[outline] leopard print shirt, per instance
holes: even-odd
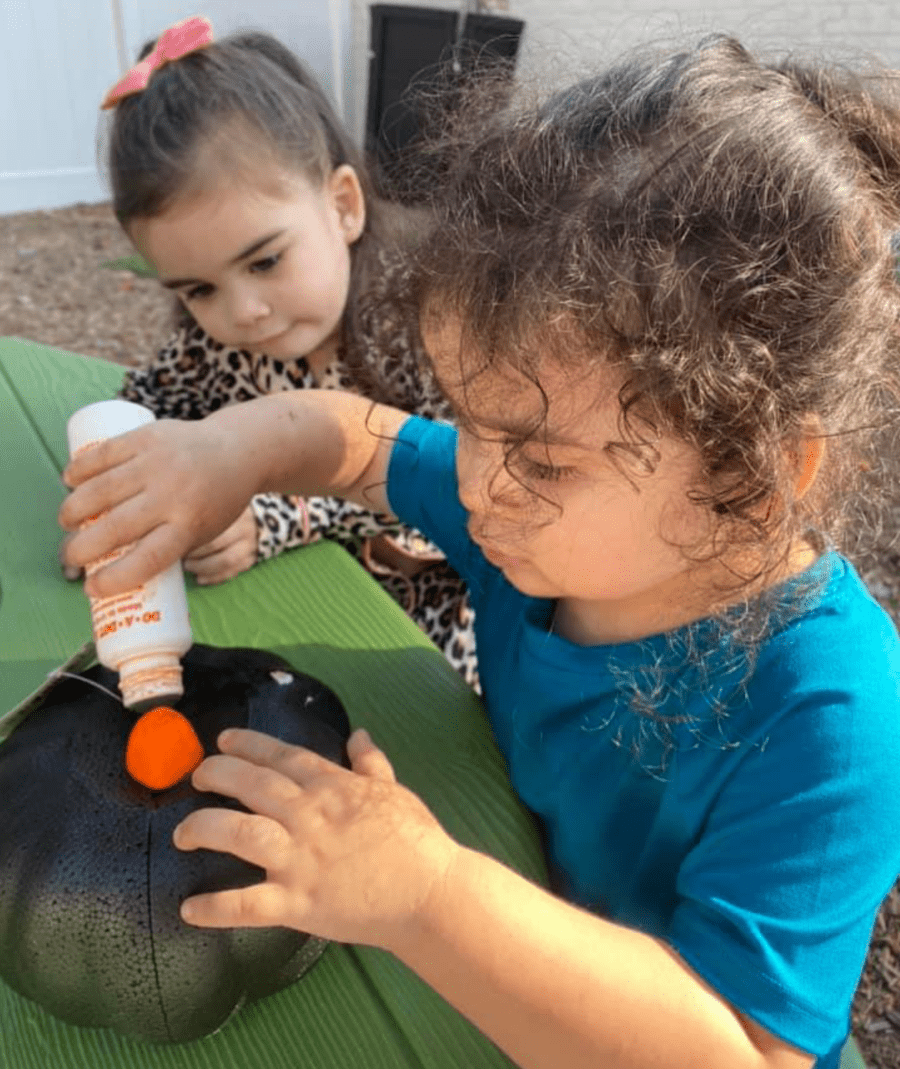
[[[149,363],[127,371],[119,396],[148,407],[160,418],[200,419],[222,407],[279,391],[318,387],[359,391],[348,358],[348,345],[373,379],[385,385],[397,407],[433,419],[449,420],[451,413],[424,359],[417,324],[409,314],[405,296],[406,274],[398,261],[382,253],[381,270],[357,301],[354,336],[340,346],[336,358],[316,381],[304,358],[286,361],[223,346],[195,324],[183,325]],[[479,689],[474,639],[474,617],[465,586],[433,544],[392,517],[373,513],[339,498],[287,496],[269,493],[256,496],[251,503],[258,529],[257,560],[262,561],[290,549],[324,539],[335,541],[359,561],[429,636],[470,685]],[[384,535],[406,556],[421,558],[428,563],[412,577],[372,559],[372,539]]]

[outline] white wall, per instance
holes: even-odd
[[[862,53],[871,53],[900,69],[900,4],[895,0],[626,0],[508,0],[508,15],[526,22],[517,66],[521,75],[555,82],[573,79],[630,47],[650,41],[666,42],[679,37],[693,41],[701,32],[733,32],[750,48],[780,50],[802,46],[821,50],[834,59],[852,59]],[[370,0],[352,0],[351,91],[349,115],[355,135],[360,139],[364,133],[368,66]],[[446,0],[415,0],[420,6],[474,11],[476,4]],[[409,4],[414,0],[390,0],[394,3]]]
[[[103,196],[95,169],[95,135],[98,105],[107,86],[119,76],[113,19],[109,0],[0,0],[0,212],[49,207],[81,200],[100,200]]]
[[[105,92],[134,61],[139,47],[173,22],[197,13],[209,16],[218,36],[242,27],[262,28],[276,35],[308,61],[341,109],[348,96],[350,0],[0,0],[0,214],[108,199],[108,191],[96,168],[96,135],[100,119],[99,104]]]

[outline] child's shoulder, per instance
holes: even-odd
[[[900,638],[890,617],[869,592],[852,563],[833,551],[824,555],[805,578],[812,581],[800,593],[808,602],[763,646],[755,675],[755,691],[767,694],[772,703],[795,713],[821,737],[846,738],[849,731],[859,740],[869,737],[873,747],[900,745]]]
[[[789,640],[810,649],[816,643],[825,643],[839,661],[862,656],[862,663],[882,662],[886,665],[896,666],[900,657],[900,637],[891,618],[868,589],[853,564],[839,553],[832,551],[824,554],[801,580],[807,585],[799,587],[801,597],[807,602],[786,630]]]

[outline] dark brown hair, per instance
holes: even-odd
[[[896,73],[861,75],[823,65],[759,62],[734,39],[717,36],[663,57],[639,54],[538,104],[511,105],[498,112],[482,99],[465,111],[439,147],[447,166],[433,239],[421,248],[415,291],[426,314],[452,314],[463,327],[462,347],[487,361],[511,364],[540,384],[538,353],[551,351],[562,361],[605,360],[621,373],[619,442],[609,443],[611,453],[647,456],[658,433],[673,434],[697,449],[704,482],[695,499],[719,518],[715,555],[738,544],[759,549],[766,562],[755,575],[737,577],[736,587],[763,579],[796,536],[845,547],[861,525],[848,504],[854,492],[867,508],[894,482],[884,442],[895,439],[900,367],[900,293],[895,278],[890,236],[900,227],[900,116]],[[826,462],[811,494],[795,502],[786,451],[812,428],[827,436]]]
[[[166,210],[176,198],[203,188],[203,183],[225,172],[253,180],[268,163],[322,184],[339,165],[351,164],[359,178],[366,204],[366,221],[362,237],[352,246],[350,292],[343,323],[345,341],[357,334],[355,298],[377,267],[380,249],[410,241],[413,232],[394,206],[385,203],[373,189],[366,163],[312,73],[291,51],[269,34],[248,31],[233,34],[154,71],[144,91],[121,100],[115,107],[106,139],[106,157],[116,216],[126,231],[134,218],[153,218]],[[388,401],[387,389],[363,355],[348,345],[347,360],[357,385],[371,396]],[[139,58],[146,56],[156,43],[150,40],[141,50]],[[180,319],[192,322],[192,316],[179,305]]]
[[[114,209],[124,228],[134,217],[155,217],[196,183],[200,154],[225,133],[239,135],[238,152],[228,158],[251,171],[261,160],[272,160],[315,181],[323,182],[334,168],[346,162],[358,169],[364,182],[367,174],[361,157],[313,75],[292,52],[267,33],[236,33],[154,71],[145,90],[122,99],[113,111],[107,153]],[[138,58],[145,58],[156,42],[146,42]]]

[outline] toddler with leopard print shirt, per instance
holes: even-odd
[[[222,407],[278,391],[311,388],[347,389],[431,419],[449,420],[450,412],[423,359],[417,312],[409,290],[402,245],[411,235],[399,210],[373,196],[362,160],[317,83],[294,55],[272,37],[259,33],[234,34],[214,43],[207,20],[192,20],[201,29],[194,48],[174,61],[153,64],[143,88],[112,89],[103,106],[115,108],[109,136],[108,162],[116,214],[127,234],[166,287],[177,293],[185,312],[173,338],[150,362],[127,372],[120,396],[150,408],[159,418],[200,419]],[[364,566],[435,643],[470,684],[478,688],[472,611],[465,586],[434,545],[396,520],[336,499],[265,494],[255,497],[238,521],[212,542],[191,552],[183,564],[202,584],[220,582],[280,552],[325,538],[338,543]],[[154,56],[148,44],[141,57]]]

